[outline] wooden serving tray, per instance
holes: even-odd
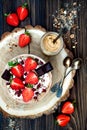
[[[25,32],[25,29],[23,28],[17,28],[10,33],[11,32],[7,32],[2,35],[2,38],[0,42],[0,106],[3,112],[8,115],[10,116],[23,117],[35,118],[40,116],[44,114],[48,114],[54,112],[54,111],[57,107],[59,102],[64,101],[69,95],[69,90],[73,85],[74,81],[73,78],[75,74],[76,73],[72,72],[66,77],[63,87],[63,90],[61,98],[57,98],[55,93],[52,93],[50,90],[49,92],[41,101],[37,101],[33,104],[20,103],[14,100],[9,96],[8,96],[4,86],[3,87],[1,75],[3,73],[5,66],[9,60],[18,55],[23,54],[28,54],[28,53],[36,55],[40,57],[46,61],[50,61],[53,66],[52,77],[52,84],[53,86],[56,82],[60,81],[64,73],[65,68],[63,65],[63,61],[66,56],[72,56],[72,53],[64,47],[60,53],[58,55],[49,57],[43,54],[40,48],[40,39],[46,31],[45,29],[40,26],[33,27],[29,25],[25,27],[27,31],[29,31],[32,38],[32,42],[31,42],[29,47],[20,48],[18,45],[18,41],[19,35]]]

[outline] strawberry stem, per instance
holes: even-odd
[[[31,35],[30,34],[28,31],[25,31],[26,36],[27,35]]]
[[[25,2],[22,6],[23,8],[27,8],[28,6],[29,5]]]
[[[29,31],[27,31],[26,27],[24,27],[25,31],[26,36],[27,35],[30,35]]]
[[[58,121],[56,120],[55,119],[55,124],[58,125]]]
[[[18,61],[12,62],[14,61],[10,61],[9,63],[8,61],[8,65],[11,67],[13,67],[17,65],[18,63]]]
[[[4,16],[7,17],[10,13],[9,14],[5,13],[4,12]]]
[[[12,82],[13,76],[12,74],[10,77],[10,84]]]
[[[31,84],[27,84],[27,86],[25,87],[32,88],[33,88],[33,85]]]
[[[73,106],[76,107],[76,101],[75,98],[72,102]]]

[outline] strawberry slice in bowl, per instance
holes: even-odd
[[[18,62],[18,64],[12,67],[10,71],[11,73],[17,77],[21,78],[23,76],[24,72],[24,67],[20,64]]]
[[[23,100],[24,102],[28,102],[29,101],[33,98],[34,94],[34,90],[33,92],[32,88],[25,88],[22,92]]]
[[[30,71],[29,74],[28,73],[25,79],[25,82],[31,84],[37,84],[39,80],[38,76],[34,73],[36,72]]]
[[[25,71],[30,71],[36,69],[37,65],[37,63],[33,58],[29,57],[27,59],[26,57],[25,64],[25,68],[24,66]]]
[[[18,78],[13,78],[10,84],[10,87],[15,90],[18,90],[26,88],[25,87],[22,81],[23,80],[21,80]]]

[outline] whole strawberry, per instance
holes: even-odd
[[[28,11],[28,7],[27,9],[28,4],[26,3],[22,4],[24,5],[18,7],[17,9],[17,13],[20,21],[22,21],[27,17],[29,12]]]
[[[6,15],[6,21],[9,25],[14,26],[18,26],[19,22],[19,21],[18,17],[16,13],[12,13],[8,14],[4,14],[5,17]]]
[[[29,33],[29,32],[26,31],[26,32],[20,35],[19,38],[19,43],[18,43],[20,47],[24,47],[28,45],[31,41],[31,37]]]

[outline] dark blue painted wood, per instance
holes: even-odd
[[[3,126],[3,115],[4,114],[0,113],[0,130],[2,130]]]
[[[0,2],[0,37],[3,32],[3,4],[2,0]]]

